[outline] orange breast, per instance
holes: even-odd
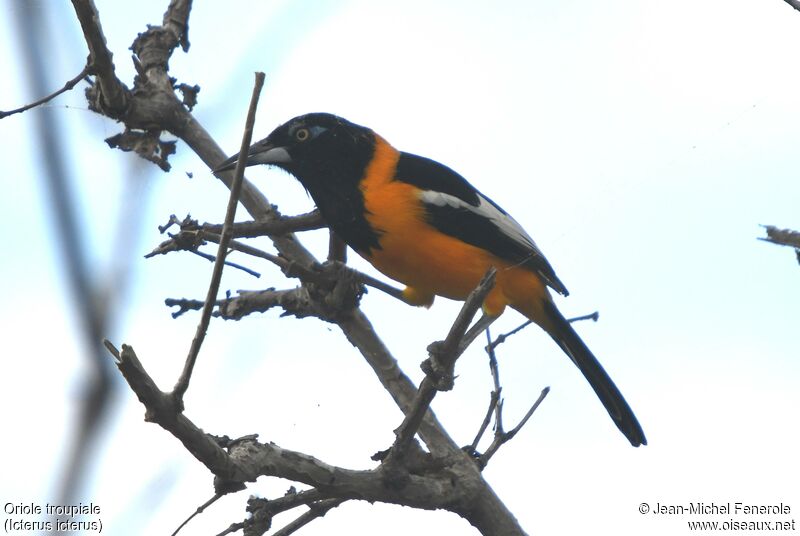
[[[439,295],[462,301],[476,287],[491,265],[498,269],[496,284],[483,306],[488,314],[500,314],[506,305],[511,305],[530,318],[536,317],[542,298],[550,296],[537,275],[525,269],[510,265],[488,252],[445,234],[428,224],[419,198],[420,190],[415,186],[394,179],[394,171],[400,154],[384,140],[376,135],[376,153],[361,183],[368,223],[379,233],[381,249],[373,249],[366,259],[385,275],[421,292]]]

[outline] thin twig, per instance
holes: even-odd
[[[502,389],[500,382],[498,361],[493,347],[490,344],[487,350],[489,357],[489,365],[494,387],[494,391],[497,395],[498,401],[495,405],[495,434],[502,433],[504,432],[503,421],[503,402],[500,396]],[[489,330],[487,328],[487,336],[490,340],[491,336]]]
[[[486,349],[490,354],[498,346],[506,341],[510,337],[514,335],[525,328],[534,322],[531,320],[527,320],[509,332],[499,335],[495,341],[489,343]]]
[[[487,345],[487,351],[493,350],[498,346],[506,341],[510,337],[529,326],[534,321],[530,320],[526,320],[525,322],[508,332],[500,335],[493,341]],[[579,321],[591,320],[596,322],[599,318],[599,312],[596,311],[592,313],[567,319],[567,322],[571,323]]]
[[[226,529],[216,535],[217,536],[226,536],[232,534],[241,530],[246,526],[246,522],[239,522],[232,524]]]
[[[473,441],[467,449],[470,454],[474,454],[477,450],[478,445],[483,435],[488,428],[492,416],[498,403],[500,394],[497,390],[493,390],[490,394],[490,403],[485,416]]]
[[[260,273],[246,267],[242,265],[235,263],[231,261],[225,260],[224,263],[232,268],[238,269],[244,272],[257,278],[261,277]],[[192,253],[213,263],[216,261],[216,257],[210,254],[195,250],[191,250],[191,254]]]
[[[59,95],[72,89],[89,74],[90,70],[89,66],[87,64],[77,76],[70,80],[60,89],[49,95],[29,104],[13,110],[7,111],[0,111],[0,119],[19,113],[23,112],[48,102]]]
[[[540,395],[530,408],[518,425],[508,432],[504,432],[500,429],[496,429],[494,440],[484,454],[479,457],[479,465],[484,468],[489,462],[492,457],[500,447],[514,437],[528,421],[533,414],[550,391],[550,387],[546,387],[541,391]]]
[[[251,142],[256,108],[265,77],[264,73],[258,72],[255,77],[255,83],[247,118],[245,128],[230,195],[216,261],[213,269],[211,281],[200,321],[186,360],[184,369],[173,390],[173,396],[178,403],[178,407],[182,407],[182,398],[188,388],[193,369],[208,327],[221,280],[225,257],[229,243],[232,237],[230,228],[234,219],[242,183],[244,170],[246,166],[247,153]]]
[[[546,386],[541,392],[540,395],[534,403],[520,422],[513,429],[506,433],[505,441],[512,439],[521,429],[527,422],[538,407],[550,391],[550,387]]]
[[[599,318],[599,313],[600,312],[596,311],[591,313],[567,319],[567,322],[572,323],[581,321],[590,320],[597,322]]]
[[[489,364],[494,388],[490,395],[490,403],[483,421],[473,441],[469,447],[469,452],[473,454],[477,452],[477,447],[491,420],[492,414],[495,413],[495,429],[502,429],[502,403],[500,399],[502,390],[499,379],[499,371],[492,341],[491,333],[489,327],[485,330],[487,341],[487,345],[485,349],[489,356]]]
[[[202,513],[210,506],[226,494],[221,493],[217,493],[210,499],[198,507],[196,509],[189,517],[178,526],[171,536],[176,536],[193,518]]]

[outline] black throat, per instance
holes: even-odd
[[[371,227],[365,217],[364,197],[359,185],[374,154],[375,144],[374,134],[367,129],[334,128],[306,147],[296,147],[292,155],[293,163],[286,167],[303,185],[312,197],[328,225],[352,248],[362,255],[369,256],[373,248],[380,249],[379,239],[380,233]]]

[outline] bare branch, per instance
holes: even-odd
[[[489,327],[498,317],[484,314],[464,335],[458,343],[458,353],[459,355],[464,352],[469,345],[482,333],[489,328]]]
[[[240,152],[230,193],[229,200],[215,264],[213,270],[210,284],[202,314],[186,360],[184,369],[176,384],[172,393],[179,408],[183,406],[182,398],[188,388],[191,375],[208,327],[221,280],[228,245],[232,238],[231,229],[239,199],[248,150],[251,142],[256,109],[265,78],[264,73],[258,72],[255,77],[255,83],[246,121]]]
[[[517,426],[509,432],[505,433],[500,429],[496,429],[495,438],[485,453],[479,457],[479,462],[481,467],[485,467],[500,447],[514,437],[524,425],[525,425],[547,395],[550,389],[548,386],[541,391],[540,395]]]
[[[228,453],[221,447],[215,438],[204,432],[176,409],[173,397],[159,390],[145,370],[131,347],[123,345],[121,353],[106,341],[106,346],[115,357],[117,365],[131,388],[147,409],[146,419],[159,425],[180,440],[189,451],[218,477],[229,484],[254,481],[258,476],[273,476],[304,483],[319,491],[310,491],[273,501],[277,508],[288,509],[312,499],[328,497],[334,498],[379,501],[427,509],[444,508],[453,511],[470,508],[476,488],[467,484],[476,477],[469,469],[471,465],[449,467],[448,471],[427,475],[410,475],[402,488],[386,486],[384,469],[354,470],[335,467],[303,453],[288,450],[271,443],[261,443],[251,436],[227,442]]]
[[[183,52],[188,52],[190,45],[188,37],[188,31],[189,27],[188,22],[189,16],[192,6],[192,0],[171,0],[168,8],[163,17],[163,26],[174,35],[176,40],[181,45]]]
[[[327,257],[329,261],[337,261],[342,263],[346,263],[347,257],[347,245],[336,233],[331,230],[329,236],[329,251]]]
[[[239,530],[243,530],[246,525],[246,522],[239,522],[237,523],[232,523],[228,528],[217,534],[217,536],[226,536],[238,532]]]
[[[496,340],[490,341],[486,348],[487,352],[494,349],[501,344],[502,344],[510,337],[516,334],[534,322],[531,320],[526,320],[525,322],[508,332],[504,334],[499,335]],[[587,320],[598,321],[599,317],[599,312],[596,311],[592,313],[567,319],[570,323]]]
[[[232,524],[219,535],[230,534],[242,529],[247,534],[264,534],[271,526],[273,516],[299,506],[308,505],[315,509],[317,504],[325,503],[325,495],[315,489],[298,492],[292,487],[284,496],[273,500],[264,499],[251,496],[248,500],[247,512],[251,514],[249,518],[241,522]],[[216,494],[212,499],[203,505],[173,533],[173,536],[194,517],[221,496]],[[338,503],[343,502],[336,499]]]
[[[551,388],[547,386],[541,391],[540,395],[530,408],[526,414],[520,422],[510,431],[506,435],[504,442],[509,440],[513,438],[521,429],[525,425],[547,395]]]
[[[225,482],[241,484],[260,474],[290,479],[313,486],[333,499],[353,498],[391,502],[424,508],[445,508],[460,514],[484,533],[522,534],[521,527],[481,477],[474,462],[460,452],[429,410],[424,411],[418,431],[433,455],[441,455],[448,463],[446,470],[433,471],[430,475],[411,474],[400,489],[387,485],[389,475],[384,467],[369,471],[353,471],[326,465],[311,457],[247,438],[221,446],[214,437],[204,433],[187,419],[169,394],[159,391],[153,382],[144,381],[131,371],[131,348],[124,346],[120,355],[120,368],[133,389],[148,408],[147,415],[181,440],[189,451]],[[126,94],[135,103],[124,110],[126,127],[134,129],[166,129],[184,141],[213,169],[226,156],[175,95],[174,83],[167,74],[167,60],[177,40],[175,32],[186,34],[185,18],[177,13],[178,24],[172,29],[165,15],[164,27],[151,27],[134,44],[139,75],[136,82],[147,82],[148,93]],[[293,298],[301,299],[303,291],[320,311],[315,316],[337,322],[347,337],[365,357],[382,383],[404,411],[410,411],[417,391],[380,340],[357,305],[359,296],[358,281],[349,271],[343,270],[333,286],[306,282]],[[240,201],[256,220],[275,222],[281,215],[252,184],[243,180]],[[271,238],[281,258],[311,270],[315,265],[314,257],[291,235],[272,234]],[[102,87],[97,90],[96,109],[109,116],[114,112],[105,107]],[[233,190],[234,174],[227,172],[218,177]],[[189,2],[174,0],[169,10],[183,6],[188,16]],[[160,32],[171,33],[163,43],[159,40]],[[231,230],[230,225],[224,225],[220,236]],[[288,300],[292,291],[283,291]],[[274,295],[265,301],[276,301]]]
[[[596,311],[591,313],[574,317],[567,319],[567,322],[572,323],[582,321],[591,320],[595,322],[599,321],[599,313],[600,312]]]
[[[343,499],[329,499],[310,505],[310,510],[299,517],[276,532],[271,536],[289,536],[312,521],[324,516],[330,510],[345,502]]]
[[[260,279],[261,274],[242,265],[235,263],[231,261],[225,260],[224,263],[226,266],[243,271],[248,274],[253,276]],[[216,256],[202,252],[197,250],[193,250],[190,252],[196,255],[213,263],[216,262]]]
[[[124,344],[119,352],[110,342],[105,340],[106,347],[115,358],[115,363],[133,391],[146,409],[145,421],[156,423],[180,440],[190,453],[208,468],[212,473],[228,481],[239,482],[253,481],[257,476],[248,468],[237,463],[219,446],[214,437],[205,433],[180,412],[176,406],[174,397],[160,390],[152,379],[145,371],[134,351],[130,346]]]
[[[92,0],[71,0],[80,23],[89,51],[89,59],[88,63],[92,74],[96,75],[102,97],[102,108],[110,117],[121,119],[128,109],[129,89],[117,78],[112,58],[112,54],[107,47],[107,43],[101,26],[98,11]]]
[[[427,375],[421,384],[410,411],[406,415],[405,419],[395,431],[396,439],[392,449],[392,457],[402,457],[418,430],[425,414],[437,391],[442,389],[446,390],[452,388],[453,367],[456,361],[463,351],[460,347],[460,343],[473,317],[494,285],[496,272],[493,267],[484,277],[478,286],[467,299],[444,341],[431,344],[428,348],[431,357],[426,362],[430,366],[423,368]]]
[[[319,229],[327,227],[318,209],[307,213],[288,217],[283,216],[270,221],[258,221],[240,222],[234,223],[232,230],[234,238],[242,238],[278,235]],[[204,224],[199,227],[204,231],[220,234],[222,229],[222,225],[212,224]]]
[[[489,365],[494,387],[494,391],[498,399],[494,409],[495,417],[495,434],[504,434],[503,415],[503,402],[500,398],[502,390],[499,375],[499,366],[494,347],[490,344],[487,349],[487,353],[489,354]],[[489,330],[487,330],[487,338],[492,339]]]
[[[779,245],[792,247],[798,250],[798,258],[800,261],[800,232],[787,229],[779,229],[773,226],[765,225],[764,226],[768,237],[760,237],[759,240],[768,242]]]
[[[343,271],[360,283],[373,287],[403,302],[408,303],[401,290],[373,277],[348,267],[336,261],[324,265],[314,264],[309,267],[263,251],[232,239],[229,245],[230,249],[267,260],[278,266],[287,277],[296,277],[303,281],[333,287],[336,281]],[[201,253],[197,249],[207,241],[219,244],[221,237],[211,230],[221,229],[221,226],[208,224],[200,225],[189,217],[180,222],[173,215],[167,224],[158,228],[163,232],[176,223],[181,226],[181,232],[172,235],[144,257],[148,258],[176,251],[191,251],[212,261],[215,257]],[[250,233],[256,227],[269,227],[269,221],[266,225],[260,226],[249,225],[240,231]],[[249,270],[235,265],[235,267],[251,272]],[[236,232],[236,224],[234,224],[234,235]]]
[[[492,343],[491,334],[487,328],[486,335],[488,344],[485,349],[489,356],[489,364],[494,387],[490,397],[489,409],[474,440],[471,445],[465,448],[467,452],[476,457],[481,468],[485,468],[491,458],[501,446],[515,436],[527,422],[549,392],[550,387],[545,387],[538,398],[515,428],[506,433],[503,424],[503,403],[500,397],[502,390],[500,383],[498,363],[495,352],[496,343]],[[494,438],[486,452],[479,456],[477,450],[479,442],[488,426],[492,413],[495,415]],[[573,319],[575,321],[594,317],[596,313]],[[526,323],[510,333],[514,333],[526,325]]]
[[[25,106],[9,111],[0,111],[0,119],[19,113],[23,112],[48,102],[59,95],[70,90],[88,75],[90,70],[87,64],[77,76],[70,80],[60,89],[51,94]]]
[[[470,455],[476,455],[478,445],[489,425],[491,421],[492,414],[494,413],[500,398],[500,390],[493,390],[490,394],[490,401],[487,412],[472,443],[465,449]]]
[[[285,290],[239,291],[238,297],[220,301],[218,316],[224,319],[233,320],[238,320],[254,312],[265,312],[275,307],[281,307],[287,315],[291,315],[301,318],[314,316],[324,320],[333,321],[328,312],[321,309],[310,297],[306,288],[298,287],[293,289]]]
[[[198,515],[202,513],[210,506],[225,495],[222,493],[216,493],[213,497],[198,507],[196,509],[189,517],[178,526],[171,536],[175,536],[194,518]]]
[[[201,310],[205,302],[200,300],[165,298],[165,304],[169,307],[179,307],[178,311],[171,313],[172,318],[178,318],[188,311],[197,310]],[[215,305],[219,305],[222,302],[218,301]]]
[[[464,350],[463,340],[475,336],[466,330],[487,296],[494,286],[496,274],[495,268],[490,268],[478,285],[470,294],[465,301],[445,340],[441,342],[434,343],[427,348],[431,356],[430,363],[433,374],[437,377],[437,381],[446,383],[436,388],[444,390],[451,388],[452,371],[456,361]],[[487,320],[483,316],[475,325],[480,327],[476,332],[481,333],[485,329]]]

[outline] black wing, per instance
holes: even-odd
[[[533,240],[516,221],[498,205],[478,191],[460,175],[448,167],[429,159],[408,153],[401,153],[394,179],[416,186],[422,190],[421,200],[425,207],[429,223],[442,232],[472,245],[488,251],[507,262],[520,265],[540,275],[545,282],[556,291],[566,296],[569,292],[556,275],[553,269]]]

